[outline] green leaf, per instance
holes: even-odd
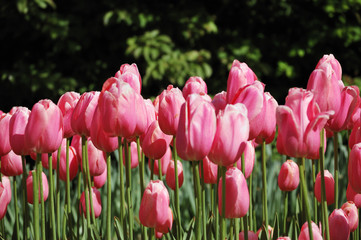
[[[118,240],[122,240],[124,239],[124,235],[122,227],[120,223],[120,221],[118,217],[114,217],[114,226],[117,237]]]

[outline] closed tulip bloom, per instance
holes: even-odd
[[[61,111],[63,115],[64,136],[64,138],[68,138],[72,137],[75,133],[72,128],[71,126],[71,122],[72,114],[80,98],[80,94],[76,92],[70,91],[72,92],[67,92],[60,97],[57,104]]]
[[[147,120],[146,119],[146,123],[147,121],[146,126],[146,131],[153,122],[154,121],[158,119],[158,113],[155,108],[152,101],[149,99],[144,99],[144,101],[146,109],[146,116],[145,116]]]
[[[45,154],[41,154],[41,157],[42,165],[45,169],[49,169],[49,157],[48,153],[43,153]],[[55,170],[56,170],[57,166],[57,155],[58,150],[51,154],[52,158],[52,169]],[[30,155],[33,160],[36,160],[37,158],[37,154],[33,152]],[[55,152],[56,154],[54,154]]]
[[[203,162],[203,171],[204,177],[203,179],[205,184],[216,184],[218,179],[217,180],[218,165],[217,165],[210,161],[208,157],[206,157],[202,160]],[[200,176],[202,176],[202,171],[201,173],[202,168],[199,168]]]
[[[17,176],[22,174],[23,172],[22,164],[22,160],[21,156],[17,155],[12,151],[9,152],[9,153],[1,157],[1,173],[7,176]]]
[[[241,63],[237,60],[234,60],[231,68],[229,74],[227,81],[227,102],[230,103],[232,102],[234,97],[239,89],[242,88],[247,85],[252,83],[257,80],[257,77],[254,72],[250,69],[246,63]]]
[[[165,153],[160,159],[161,163],[161,167],[162,175],[165,175],[169,164],[172,158],[172,153],[170,147],[168,147]],[[154,160],[154,167],[153,172],[155,175],[159,175],[159,162],[160,161],[152,159]],[[148,161],[148,166],[151,171],[151,161]]]
[[[272,142],[274,138],[276,130],[276,110],[278,106],[278,105],[277,101],[273,98],[269,92],[265,92],[267,93],[264,93],[264,98],[263,107],[261,112],[255,120],[256,120],[257,124],[253,123],[254,126],[255,124],[254,130],[255,134],[257,135],[255,139],[258,144],[262,144],[262,141],[265,140],[266,144],[268,144]]]
[[[354,202],[357,208],[361,208],[361,194],[355,192],[350,185],[351,184],[348,184],[346,192],[346,197],[348,201],[350,201]]]
[[[299,240],[309,240],[311,239],[309,234],[308,223],[309,222],[305,222],[302,226],[298,239]],[[313,238],[315,240],[322,240],[323,238],[320,230],[318,226],[313,222],[311,224],[312,228],[312,232]]]
[[[78,170],[78,163],[76,151],[74,147],[70,146],[69,147],[69,177],[71,182],[74,179],[77,174]],[[62,181],[66,181],[66,139],[64,139],[61,148],[60,158],[59,167],[59,177]],[[57,163],[57,159],[58,153],[57,151],[52,154],[52,158],[56,160]],[[53,161],[53,165],[54,167],[54,163]]]
[[[356,108],[355,106],[355,108],[351,115],[351,116],[347,124],[347,129],[350,130],[354,128],[355,127],[360,125],[360,121],[361,107],[361,99],[359,95],[357,98]]]
[[[278,177],[278,184],[279,188],[283,191],[292,191],[296,189],[298,187],[299,183],[299,170],[298,166],[295,162],[291,160],[288,160],[282,164]]]
[[[246,180],[242,172],[236,167],[231,167],[233,168],[228,169],[226,173],[226,179],[225,202],[226,200],[225,207],[225,218],[239,218],[244,216],[247,214],[249,207],[249,194]],[[222,177],[219,182],[218,189],[218,209],[221,216],[222,213]]]
[[[4,187],[2,182],[0,182],[0,201],[2,204],[0,206],[0,220],[3,219],[7,211],[7,209],[8,203],[6,203],[8,198],[7,193],[7,189]]]
[[[325,186],[326,197],[327,205],[330,205],[334,203],[334,180],[332,175],[328,170],[324,170]],[[321,203],[321,172],[319,172],[316,177],[314,189],[314,193],[317,200],[317,201]]]
[[[162,223],[156,226],[155,231],[157,232],[164,233],[164,234],[169,232],[170,229],[172,229],[173,218],[173,214],[170,207],[168,207],[168,213],[167,218],[164,223]]]
[[[31,204],[33,204],[33,174],[35,174],[35,171],[31,171],[28,176],[26,180],[27,194],[27,202]],[[49,190],[47,178],[44,172],[41,172],[42,176],[43,192],[43,198],[44,202],[47,200],[49,192]],[[41,202],[40,191],[40,182],[38,188],[39,199],[39,203]]]
[[[105,183],[107,179],[107,168],[105,168],[104,172],[100,175],[99,176],[95,176],[93,177],[94,187],[97,187],[95,188],[100,189]]]
[[[252,231],[249,230],[248,233],[248,240],[258,240],[258,238],[257,234]],[[244,233],[245,235],[244,231],[243,231],[239,233],[239,240],[244,240],[245,238]]]
[[[139,94],[141,94],[141,90],[142,82],[140,74],[136,64],[134,63],[130,65],[128,64],[124,64],[120,66],[120,70],[115,74],[115,77],[120,79],[123,81],[128,83],[134,90],[136,92]]]
[[[173,190],[175,190],[176,186],[175,181],[175,164],[173,160],[172,159],[169,163],[166,173],[166,182],[169,187]],[[184,179],[183,171],[183,167],[181,161],[177,161],[178,182],[179,189],[182,186]]]
[[[51,153],[57,150],[61,144],[63,137],[63,117],[60,108],[56,105],[50,100],[41,100],[34,105],[30,114],[29,118],[28,123],[25,130],[25,138],[26,146],[33,151],[39,153]]]
[[[342,240],[349,239],[350,232],[350,228],[348,219],[345,213],[342,209],[335,209],[331,214],[328,219],[329,222],[330,240]]]
[[[10,114],[2,113],[0,116],[0,156],[3,156],[10,152],[11,148],[9,136],[9,125],[11,117],[11,115]]]
[[[348,164],[348,179],[351,186],[355,192],[360,193],[361,193],[361,180],[360,182],[361,176],[361,143],[356,143],[353,147],[350,154]]]
[[[93,144],[91,139],[88,139],[88,154],[89,168],[89,172],[91,176],[97,176],[101,175],[104,171],[106,167],[106,153],[96,148]]]
[[[132,169],[137,167],[139,164],[138,158],[137,143],[133,141],[130,144],[129,148],[130,152],[131,163],[131,167]],[[125,151],[123,147],[123,163],[125,166]],[[142,148],[139,146],[140,147],[140,151],[142,152]]]
[[[161,130],[165,133],[169,135],[176,135],[178,127],[180,111],[182,105],[185,101],[181,91],[177,88],[173,88],[173,86],[169,85],[166,90],[164,90],[160,96],[159,107],[158,119]]]
[[[316,68],[318,68],[324,63],[330,64],[332,69],[333,69],[335,76],[338,80],[341,80],[342,74],[342,69],[340,64],[336,58],[335,58],[333,54],[328,54],[330,55],[324,55],[319,61],[316,66]]]
[[[86,92],[82,94],[73,111],[71,118],[71,127],[75,133],[81,136],[90,136],[90,129],[95,111],[96,106],[97,106],[100,93],[100,92],[96,91],[92,91],[90,92]]]
[[[100,216],[102,208],[101,202],[101,198],[99,190],[98,190],[94,187],[92,187],[91,190],[91,195],[93,204],[94,214],[95,218],[98,218]],[[84,192],[81,194],[79,206],[80,212],[84,214],[85,218],[87,218],[86,213],[85,196]],[[91,212],[90,205],[89,206],[89,212]]]
[[[194,93],[199,94],[207,94],[207,86],[203,79],[201,77],[193,76],[194,77],[190,77],[186,82],[182,90],[184,98],[185,100],[188,96],[189,95]]]
[[[223,166],[228,166],[235,163],[240,158],[242,153],[244,149],[249,136],[249,122],[247,116],[247,110],[244,105],[239,103],[234,105],[227,105],[223,112],[221,110],[217,116],[217,128],[212,147],[208,155],[209,160],[218,165]]]
[[[178,154],[182,159],[190,161],[200,161],[206,156],[207,156],[211,148],[216,130],[216,119],[215,110],[213,106],[210,102],[206,101],[198,94],[192,94],[187,97],[186,102],[182,105],[177,133],[176,149]]]
[[[4,187],[7,191],[7,193],[6,198],[7,196],[6,204],[9,204],[11,202],[12,196],[11,185],[10,178],[7,176],[2,175],[2,183]]]
[[[82,137],[78,135],[74,135],[72,138],[71,142],[71,146],[74,147],[74,148],[76,152],[78,163],[78,165],[81,165],[82,163]]]
[[[227,92],[223,91],[219,93],[218,93],[213,97],[212,102],[212,103],[215,108],[216,115],[218,115],[218,113],[220,110],[224,110],[225,106],[226,108],[227,102],[226,98],[227,96]]]
[[[254,141],[248,141],[245,143],[245,147],[243,152],[244,156],[245,164],[245,172],[244,174],[246,179],[250,176],[253,170],[255,159],[255,150]],[[239,158],[236,163],[236,167],[240,170],[242,171],[242,158]],[[232,165],[228,166],[231,167],[231,166]]]
[[[276,119],[278,127],[277,149],[279,153],[292,157],[300,158],[301,157],[305,157],[311,159],[319,159],[320,135],[321,130],[325,125],[332,111],[328,112],[321,112],[319,109],[312,92],[298,88],[290,89],[284,106],[278,106],[276,112]]]
[[[166,134],[160,129],[158,121],[154,121],[149,127],[144,136],[143,135],[141,140],[142,148],[142,149],[145,155],[149,158],[154,159],[158,159],[162,158],[168,149],[169,145],[172,140],[172,136]]]
[[[358,211],[358,210],[354,202],[350,201],[344,203],[341,208],[344,212],[347,217],[350,229],[350,232],[354,232],[357,229],[359,220]]]
[[[352,128],[348,143],[350,149],[352,149],[354,145],[361,142],[361,126],[358,122],[355,126],[354,124],[353,130]]]
[[[24,155],[29,155],[30,151],[26,146],[25,143],[25,131],[28,121],[30,113],[29,109],[25,107],[18,107],[17,111],[12,115],[10,120],[9,127],[9,132],[10,144],[12,149],[16,154],[26,156]]]

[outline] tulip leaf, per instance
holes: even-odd
[[[188,240],[192,239],[194,226],[195,222],[195,218],[192,218],[189,223],[187,227],[187,231],[185,233],[187,234],[184,234],[183,239],[184,240]]]
[[[124,239],[124,235],[122,227],[120,224],[120,221],[118,217],[114,217],[114,224],[115,230],[117,237],[118,240],[122,240]]]
[[[278,215],[276,211],[275,217],[273,231],[273,238],[271,239],[276,240],[279,236],[279,231],[280,233],[279,224]]]
[[[261,233],[261,240],[268,240],[269,239],[268,236],[268,230],[266,230],[266,227],[263,223]]]

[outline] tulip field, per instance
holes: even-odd
[[[150,239],[194,239],[198,240],[215,239],[313,239],[361,239],[359,212],[361,205],[361,105],[360,92],[358,86],[344,86],[340,62],[331,54],[319,59],[310,75],[306,89],[296,87],[290,89],[283,105],[279,104],[246,63],[234,60],[227,79],[227,88],[217,93],[209,93],[205,82],[201,77],[191,76],[181,88],[170,85],[154,98],[145,100],[141,94],[142,79],[136,64],[123,64],[115,75],[104,81],[102,89],[85,93],[68,92],[61,96],[56,103],[48,99],[39,100],[31,109],[15,105],[8,114],[0,111],[0,154],[1,158],[0,199],[0,239]]]

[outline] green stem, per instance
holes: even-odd
[[[70,140],[68,137],[66,140],[66,189],[67,207],[67,214],[69,219],[69,223],[68,225],[69,227],[68,234],[70,237],[70,239],[72,239],[71,228],[72,224],[71,207],[70,188],[70,181],[69,162],[69,150]],[[65,230],[64,228],[64,232],[66,232]]]
[[[84,186],[85,204],[85,209],[87,225],[87,229],[90,237],[90,229],[91,223],[90,219],[91,219],[90,215],[89,206],[89,192],[87,178],[87,173],[86,160],[87,162],[86,155],[86,143],[87,145],[86,137],[83,136],[82,139],[82,164],[83,182]]]
[[[142,198],[145,190],[144,173],[144,160],[142,157],[142,155],[140,149],[140,140],[138,136],[137,139],[137,150],[139,166],[140,187],[140,194],[142,200]],[[147,231],[145,226],[141,225],[142,235],[142,239],[147,240],[148,236],[146,233],[146,231]]]
[[[17,195],[16,177],[17,176],[14,176],[13,179],[13,183],[14,199],[15,213],[15,217],[16,233],[16,239],[19,240],[20,238],[19,221],[19,215]]]
[[[177,217],[175,221],[176,221],[177,239],[181,239],[183,238],[182,234],[181,217],[180,213],[179,194],[179,189],[178,170],[177,160],[176,145],[176,138],[177,137],[173,136],[173,144],[172,153],[174,161],[175,171],[175,207],[176,215]]]
[[[335,183],[334,186],[334,199],[335,209],[338,209],[338,174],[339,176],[338,151],[339,146],[338,139],[338,132],[334,132],[334,178]]]
[[[284,194],[284,211],[283,226],[283,234],[286,235],[287,235],[287,223],[288,207],[288,198],[289,192],[285,191]]]
[[[235,227],[234,226],[235,232],[235,239],[238,240],[239,240],[239,234],[240,230],[238,229],[240,229],[239,218],[235,218],[237,219],[234,219],[234,223]]]
[[[264,205],[264,213],[263,220],[266,226],[267,229],[268,227],[268,217],[267,200],[267,186],[266,169],[266,144],[264,139],[262,142],[262,177],[263,187]]]
[[[202,206],[202,197],[200,181],[199,170],[199,161],[192,161],[194,178],[194,186],[197,194],[196,195],[197,204],[196,205],[196,224],[195,222],[196,239],[199,240],[201,239],[202,232],[201,231],[201,226]]]
[[[107,240],[111,240],[111,158],[110,153],[107,153],[107,160],[106,158],[107,164],[107,211],[106,228],[106,238]]]
[[[244,233],[244,239],[247,240],[248,240],[248,224],[247,213],[243,218],[242,216],[244,227],[243,226]],[[242,153],[241,158],[241,165],[242,173],[245,173],[245,162],[244,153]],[[266,197],[265,201],[267,199]]]
[[[221,168],[222,180],[222,203],[221,210],[220,223],[221,227],[220,236],[221,234],[220,239],[223,240],[224,240],[226,236],[226,227],[225,210],[226,186],[226,168],[222,166]]]
[[[214,200],[213,209],[213,213],[215,217],[214,216],[215,233],[215,239],[218,240],[219,240],[219,219],[218,202],[218,184],[220,177],[221,174],[218,174],[217,179],[218,177],[217,184],[211,184],[214,186],[212,186],[214,190]]]
[[[61,145],[58,150],[57,159],[58,159],[57,163],[57,167],[56,170],[57,176],[56,181],[57,179],[56,197],[56,214],[57,230],[57,234],[59,240],[61,235],[60,230],[61,230],[60,225],[60,172],[59,174],[60,169],[60,165],[61,149]]]
[[[159,180],[163,181],[162,180],[162,172],[161,159],[158,159],[158,174]]]
[[[128,143],[126,139],[124,139],[125,154],[126,172],[126,188],[127,198],[128,214],[129,234],[129,239],[132,240],[133,238],[133,210],[131,192],[131,160],[129,152],[129,147]]]
[[[78,177],[77,182],[78,180],[77,184],[78,182],[77,189],[77,205],[78,207],[80,203],[81,191],[81,185],[82,173],[80,170]],[[77,223],[77,239],[80,239],[80,221],[82,217],[82,215],[80,211],[76,211],[78,212]],[[70,228],[71,230],[71,227]]]
[[[150,180],[153,180],[154,178],[154,161],[156,160],[152,159],[148,159],[151,161],[151,173]]]
[[[39,185],[37,179],[38,181],[38,171],[41,171],[38,168],[39,162],[41,165],[41,154],[37,153],[37,159],[35,165],[35,171],[31,172],[33,179],[33,219],[34,237],[36,240],[40,240],[39,225],[39,190],[38,192]]]
[[[86,165],[87,181],[88,188],[89,192],[90,208],[92,222],[96,228],[97,224],[96,222],[95,215],[93,205],[93,196],[92,198],[93,193],[91,179],[89,167],[88,149],[87,139],[85,139],[85,154],[86,162],[85,160]]]
[[[318,221],[318,216],[317,212],[318,208],[318,203],[317,199],[314,194],[314,220],[316,224]],[[312,186],[316,185],[315,184],[316,178],[316,166],[315,161],[317,160],[312,160],[312,179],[313,183]]]
[[[303,193],[303,199],[306,212],[306,216],[308,224],[309,234],[311,240],[313,240],[312,225],[310,212],[308,199],[307,186],[305,181],[304,168],[304,163],[303,159],[300,161],[299,168],[301,184],[301,189]]]
[[[123,155],[122,142],[122,138],[120,137],[118,137],[118,150],[119,162],[120,180],[120,196],[121,200],[120,209],[120,218],[121,224],[123,227],[123,231],[126,231],[125,209],[125,203],[124,184],[124,179],[123,160]]]
[[[40,192],[41,210],[41,229],[43,238],[46,238],[46,227],[45,222],[46,224],[45,213],[45,207],[43,194],[43,190],[42,171],[43,173],[42,164],[40,160],[39,164],[40,163],[38,167],[40,171],[38,173],[38,180],[40,187]]]
[[[22,180],[23,198],[23,239],[27,239],[29,238],[28,219],[29,219],[28,212],[27,193],[26,181],[27,177],[26,160],[25,156],[22,156],[22,161],[23,173]]]
[[[206,215],[207,211],[206,206],[206,194],[205,190],[204,175],[203,165],[203,161],[198,161],[200,162],[201,172],[201,178],[200,183],[201,181],[202,200],[202,211],[203,235],[203,240],[206,240],[207,238],[207,220]]]
[[[234,225],[235,223],[233,217],[230,221],[230,227],[229,231],[230,235],[229,234],[229,239],[234,239]]]
[[[50,223],[52,233],[52,237],[54,240],[57,239],[56,234],[55,212],[54,209],[54,183],[53,178],[52,159],[52,155],[48,153],[49,174],[49,183],[50,181],[49,188],[49,197],[50,203],[49,207],[50,217],[51,225]],[[57,158],[58,162],[60,161],[59,157],[58,159]]]
[[[253,209],[253,179],[252,181],[253,177],[253,175],[252,172],[249,178],[249,194],[250,198],[249,213],[249,222],[250,230],[254,231],[253,226],[253,215],[252,217]]]
[[[322,203],[321,201],[324,221],[323,226],[325,227],[325,231],[326,239],[329,240],[330,240],[329,226],[328,221],[328,212],[327,205],[325,188],[324,171],[324,129],[322,129],[321,134],[321,139],[320,154],[320,162],[321,182],[321,197]]]

